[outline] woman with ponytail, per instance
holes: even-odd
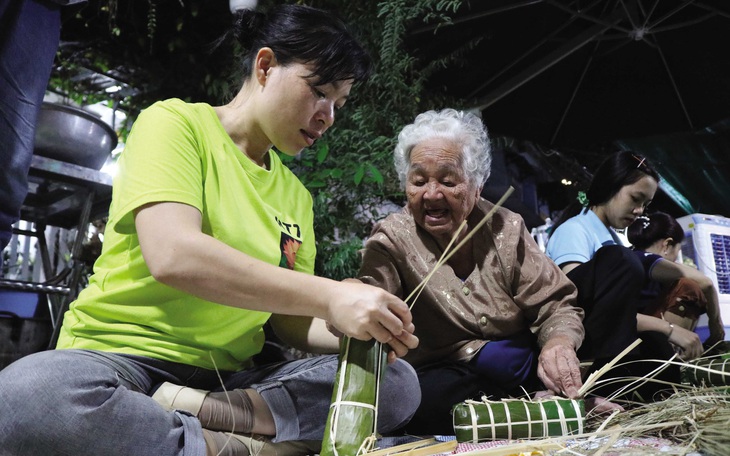
[[[695,329],[700,315],[707,312],[708,318],[709,337],[704,346],[709,346],[724,339],[725,333],[720,314],[718,293],[711,279],[700,272],[697,268],[676,262],[684,236],[684,231],[678,222],[670,215],[663,212],[656,212],[647,216],[641,216],[627,228],[627,237],[643,265],[646,272],[645,282],[641,294],[641,313],[663,319],[674,325],[691,331]]]
[[[591,370],[596,370],[611,360],[639,337],[643,341],[625,360],[667,359],[674,355],[674,345],[680,348],[683,359],[694,359],[702,353],[702,345],[696,334],[659,318],[639,313],[639,295],[643,285],[644,269],[638,257],[624,245],[615,230],[626,228],[640,216],[652,200],[658,187],[659,176],[644,157],[628,151],[611,154],[598,168],[587,191],[579,193],[577,200],[565,210],[554,226],[547,245],[547,253],[575,284],[578,290],[578,305],[584,309],[585,340],[578,352],[579,358],[594,360]],[[659,366],[651,362],[639,362],[620,369],[613,369],[608,375],[617,377],[628,376],[641,377]],[[679,369],[670,366],[661,373],[661,380],[679,382]],[[652,383],[648,383],[638,391],[643,399],[648,400],[657,390]],[[622,385],[601,389],[597,394],[609,396]]]
[[[370,71],[369,57],[341,20],[327,12],[299,5],[278,5],[265,14],[249,11],[239,13],[234,34],[243,46],[240,89],[229,103],[217,107],[174,99],[154,103],[137,118],[119,162],[103,249],[88,286],[71,305],[64,318],[57,349],[25,357],[0,372],[0,453],[8,455],[183,455],[314,454],[323,435],[338,361],[335,354],[268,365],[255,365],[253,359],[264,344],[263,326],[268,320],[281,339],[307,351],[337,353],[338,338],[326,330],[326,322],[338,332],[363,340],[374,338],[392,347],[391,362],[380,390],[378,431],[386,432],[403,426],[412,417],[421,397],[417,379],[411,366],[397,358],[418,345],[407,304],[381,289],[360,283],[344,283],[313,276],[315,252],[311,194],[281,162],[274,149],[292,156],[319,140],[334,122],[337,111],[346,103],[353,84],[366,80]]]

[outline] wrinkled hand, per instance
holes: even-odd
[[[545,386],[551,391],[557,394],[573,399],[578,397],[578,391],[582,384],[580,373],[579,362],[572,342],[570,338],[563,336],[557,336],[549,340],[543,347],[539,356],[538,365],[538,376]]]
[[[669,337],[669,341],[680,349],[679,357],[686,361],[694,359],[702,355],[704,350],[698,334],[683,328],[677,325],[675,325]]]
[[[373,338],[382,343],[388,344],[393,351],[389,354],[389,361],[393,361],[397,357],[404,357],[408,350],[418,347],[418,339],[413,333],[415,328],[412,322],[412,315],[406,304],[398,298],[382,289],[355,281],[340,282],[337,294],[329,303],[328,325],[334,328],[329,330],[334,334],[347,335],[356,339],[367,341]]]

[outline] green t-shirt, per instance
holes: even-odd
[[[201,211],[203,232],[242,252],[269,263],[312,274],[316,252],[313,229],[312,196],[273,151],[269,152],[270,170],[258,166],[241,152],[226,133],[212,107],[206,104],[190,104],[174,99],[155,104],[143,112],[135,123],[119,161],[102,253],[95,264],[90,283],[66,313],[57,348],[90,349],[145,356],[212,369],[211,355],[219,369],[238,370],[248,365],[251,357],[260,351],[264,341],[262,326],[270,317],[270,313],[239,309],[206,301],[158,282],[152,277],[142,255],[134,224],[133,211],[143,205],[154,202],[176,202],[188,204]]]

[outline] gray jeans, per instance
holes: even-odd
[[[166,381],[206,390],[222,390],[216,371],[142,357],[84,350],[53,350],[25,356],[0,372],[0,455],[119,455],[142,456],[186,455],[205,456],[205,448],[200,421],[182,412],[167,412],[149,397],[159,384]],[[277,433],[276,440],[322,440],[337,367],[337,356],[328,355],[247,369],[241,372],[221,372],[226,389],[250,387],[258,391],[268,404],[275,418]],[[420,390],[415,372],[407,363],[400,360],[388,367],[380,392],[379,432],[387,432],[401,427],[411,418],[420,401]]]

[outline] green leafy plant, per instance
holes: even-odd
[[[303,151],[300,157],[287,162],[314,195],[315,229],[318,239],[317,273],[336,279],[355,276],[359,267],[358,251],[371,230],[373,222],[385,215],[383,207],[401,206],[405,201],[392,165],[392,153],[398,132],[422,111],[448,106],[457,107],[457,103],[427,86],[429,78],[436,70],[452,63],[459,55],[452,54],[436,61],[420,62],[406,44],[409,29],[419,24],[432,23],[447,27],[450,22],[449,12],[455,12],[461,4],[461,0],[393,0],[376,2],[302,1],[313,6],[336,10],[349,24],[353,24],[371,53],[376,70],[368,82],[355,88],[348,104],[339,112],[336,124],[315,148]]]

